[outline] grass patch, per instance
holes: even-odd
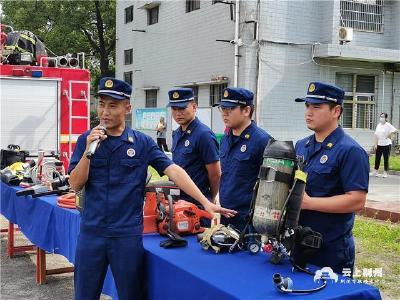
[[[383,273],[383,277],[356,277],[360,280],[367,281],[371,284],[379,288],[383,297],[387,297],[395,300],[400,294],[400,288],[398,284],[400,281],[400,225],[388,222],[382,221],[356,216],[353,232],[356,240],[356,257],[355,268],[362,272],[365,269],[371,269],[382,268]]]
[[[391,251],[400,257],[400,226],[393,223],[387,222],[377,222],[376,220],[364,218],[356,218],[354,227],[353,232],[355,237],[362,239],[362,241],[366,243],[367,250],[372,252],[383,251]]]
[[[391,155],[389,158],[389,170],[398,171],[400,171],[400,156],[398,155]],[[369,158],[370,168],[372,170],[374,169],[375,159],[375,155],[371,155]],[[384,161],[383,160],[383,155],[381,159],[380,169],[383,170]]]

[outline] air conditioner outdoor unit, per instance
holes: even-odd
[[[339,41],[344,42],[349,42],[353,40],[353,28],[343,27],[339,27],[338,35],[339,37]]]

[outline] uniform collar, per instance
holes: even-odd
[[[329,150],[333,148],[336,144],[344,135],[344,130],[339,125],[335,130],[330,133],[321,144],[321,147]],[[315,134],[310,136],[306,142],[306,147],[317,144],[316,143]]]
[[[125,127],[125,128],[121,136],[121,139],[126,142],[129,143],[133,144],[134,143],[136,139],[134,135],[134,131],[129,128],[130,127]]]
[[[180,134],[186,134],[190,135],[193,131],[198,125],[200,121],[199,121],[197,117],[195,117],[195,119],[190,122],[192,123],[190,123],[185,131],[182,131],[182,127],[180,126],[178,129]]]
[[[249,126],[244,129],[240,135],[240,140],[244,139],[245,140],[249,140],[251,138],[252,134],[253,131],[256,126],[254,121],[252,120]],[[234,136],[232,129],[230,129],[229,134],[229,135],[232,141]]]

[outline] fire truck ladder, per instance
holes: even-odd
[[[75,81],[71,80],[69,83],[69,92],[68,96],[69,110],[69,127],[68,150],[68,159],[70,159],[72,154],[72,148],[73,138],[76,137],[74,140],[76,141],[77,136],[74,134],[72,134],[72,123],[74,120],[81,119],[87,120],[87,128],[90,128],[90,82],[86,81]],[[87,116],[77,115],[73,115],[73,109],[72,111],[73,102],[85,102],[87,107]],[[80,95],[83,98],[72,98],[72,94],[73,84],[86,84],[87,86],[86,90],[81,90]]]

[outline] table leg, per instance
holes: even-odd
[[[14,253],[14,224],[10,222],[9,221],[8,227],[8,231],[7,248],[7,253],[10,258],[12,258]]]
[[[14,238],[14,234],[15,230],[19,232],[19,228],[14,229],[14,224],[11,222],[9,222],[7,232],[8,236],[7,243],[7,253],[10,258],[13,258],[16,253],[17,253],[36,250],[34,249],[37,248],[33,245],[15,246],[14,245],[15,240]]]
[[[37,247],[37,251],[36,256],[37,254],[36,273],[36,283],[41,284],[45,284],[46,282],[46,255],[45,251]]]
[[[37,252],[36,273],[36,282],[39,284],[46,284],[46,276],[49,275],[60,274],[72,272],[74,271],[74,267],[68,267],[52,269],[47,270],[46,267],[46,252],[38,247],[37,248]]]

